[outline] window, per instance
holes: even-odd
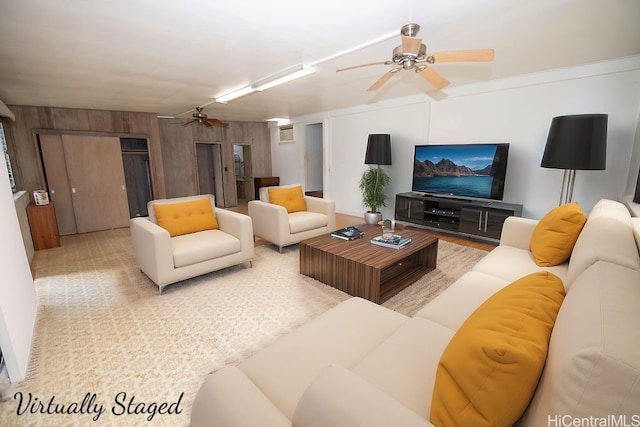
[[[8,149],[5,138],[4,133],[2,122],[0,122],[0,143],[3,155],[5,159],[12,190],[15,189],[15,182],[9,157],[8,153]]]

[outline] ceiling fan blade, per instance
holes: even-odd
[[[183,127],[187,126],[197,121],[196,119],[192,119],[182,124],[182,128]]]
[[[340,72],[349,70],[357,68],[375,65],[385,65],[391,63],[388,61],[384,61],[382,62],[378,62],[363,64],[358,65],[354,66],[347,67],[345,68],[337,69],[336,72]]]
[[[403,54],[409,54],[415,56],[417,56],[421,46],[422,42],[421,38],[414,37],[402,36],[402,46]]]
[[[427,67],[417,73],[438,90],[447,86],[451,83],[446,79],[439,73],[432,68],[431,67]]]
[[[205,119],[200,122],[207,127],[212,127],[212,124],[208,122],[210,121],[207,119]]]
[[[381,77],[371,86],[366,90],[368,91],[375,91],[378,89],[385,83],[397,72],[396,69],[392,69],[386,73]]]
[[[214,125],[222,127],[228,127],[229,125],[229,124],[223,121],[216,119],[207,119],[207,120],[210,125]]]
[[[459,51],[441,52],[433,54],[434,63],[451,62],[488,62],[493,61],[495,53],[493,49],[483,49],[481,50],[465,50]]]

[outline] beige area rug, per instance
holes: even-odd
[[[350,297],[342,292],[299,274],[297,245],[287,248],[280,255],[274,246],[257,246],[253,269],[246,264],[168,286],[160,296],[157,288],[135,265],[128,228],[109,231],[62,237],[62,247],[37,252],[35,260],[39,309],[29,374],[24,382],[13,386],[14,398],[0,404],[1,426],[132,425],[185,426],[189,424],[191,405],[198,389],[207,374],[231,363],[236,363],[283,335]],[[388,308],[410,315],[433,298],[484,256],[486,252],[441,241],[439,247],[438,268],[384,304]],[[153,414],[164,401],[171,414]]]

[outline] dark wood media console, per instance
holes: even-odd
[[[430,229],[435,229],[468,237],[477,238],[495,243],[499,241],[503,224],[508,216],[522,216],[522,205],[488,200],[478,200],[450,197],[441,197],[412,192],[396,194],[395,215],[394,219]]]

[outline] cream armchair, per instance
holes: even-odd
[[[149,201],[148,206],[149,217],[130,219],[130,227],[135,256],[139,267],[159,288],[161,293],[166,285],[231,266],[247,262],[251,265],[254,253],[253,231],[251,218],[246,215],[214,207],[214,195],[205,195]],[[209,199],[219,228],[193,232],[172,237],[168,230],[159,226],[153,206]]]
[[[335,201],[316,197],[303,196],[306,210],[289,213],[286,207],[271,202],[269,196],[269,188],[289,188],[296,187],[300,185],[289,185],[276,187],[263,187],[259,189],[260,200],[248,201],[248,212],[253,222],[254,235],[277,245],[281,253],[283,247],[294,244],[306,239],[320,235],[330,233],[335,230]]]

